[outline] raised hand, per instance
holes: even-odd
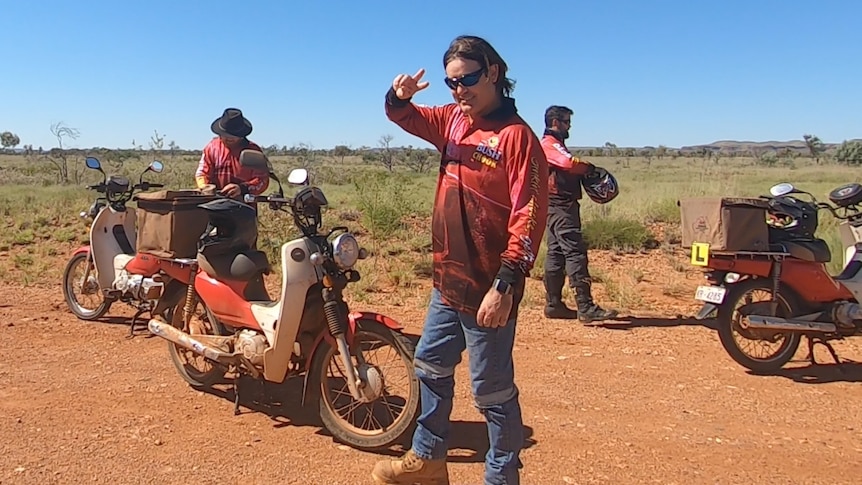
[[[398,98],[404,100],[411,98],[415,93],[429,87],[429,81],[418,81],[421,79],[425,72],[424,68],[420,68],[415,75],[411,76],[402,73],[394,78],[392,86]]]

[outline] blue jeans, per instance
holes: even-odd
[[[522,466],[519,456],[524,441],[522,416],[518,398],[518,389],[514,383],[514,371],[512,355],[516,322],[516,317],[509,321],[506,326],[494,329],[478,326],[474,315],[459,312],[444,303],[438,290],[433,289],[431,299],[422,334],[415,352],[414,365],[420,384],[421,411],[412,443],[413,453],[424,459],[442,459],[447,456],[449,431],[454,392],[454,370],[465,348],[468,352],[469,367],[475,404],[486,419],[490,446],[485,458],[485,485],[506,485],[519,484],[519,470]]]

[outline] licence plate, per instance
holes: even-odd
[[[715,304],[721,304],[724,300],[727,289],[723,287],[705,286],[698,286],[695,296],[695,300],[703,301]]]

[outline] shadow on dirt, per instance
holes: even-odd
[[[452,420],[449,438],[449,447],[450,453],[447,459],[448,463],[481,463],[485,462],[485,456],[489,449],[488,433],[485,421],[472,421]],[[395,457],[400,456],[410,448],[414,426],[399,442],[387,449],[375,450],[375,453]],[[533,429],[525,424],[523,428],[524,440],[523,449],[529,449],[537,443],[533,436]]]
[[[249,377],[243,377],[240,381],[239,387],[240,397],[240,414],[261,413],[270,417],[274,422],[274,427],[279,428],[286,426],[304,426],[323,427],[317,412],[317,400],[311,401],[307,398],[305,406],[301,406],[302,386],[302,378],[292,378],[281,384],[259,381]],[[226,412],[232,415],[235,397],[235,391],[232,380],[223,381],[211,388],[201,391],[223,399],[227,403]]]
[[[832,363],[828,364],[812,364],[802,367],[786,368],[775,372],[765,373],[759,373],[752,371],[746,371],[748,374],[756,376],[773,376],[782,377],[799,383],[812,384],[823,384],[839,382],[862,382],[862,363],[850,361],[839,364]]]
[[[150,317],[148,313],[145,313],[138,317],[134,322],[134,328],[130,328],[133,322],[133,318],[129,316],[107,316],[92,320],[89,322],[101,324],[114,325],[122,327],[126,327],[127,331],[126,338],[137,337],[150,338],[155,337],[149,331],[147,327],[148,321]]]
[[[306,400],[305,406],[301,406],[302,378],[291,379],[280,385],[269,383],[264,384],[251,378],[243,378],[240,382],[240,415],[252,412],[268,415],[274,422],[274,427],[279,428],[287,426],[310,427],[318,428],[316,434],[335,439],[324,427],[318,413],[318,401],[309,395]],[[489,448],[486,425],[484,421],[453,421],[450,433],[450,450],[455,450],[456,454],[447,458],[450,463],[482,463]],[[226,403],[225,412],[233,416],[234,389],[231,381],[225,381],[203,392],[223,399]],[[395,444],[390,447],[369,451],[375,454],[387,456],[400,456],[410,447],[414,426]],[[537,443],[532,437],[533,429],[524,425],[524,450],[533,446]]]
[[[715,320],[711,319],[699,320],[692,317],[680,317],[682,316],[667,318],[655,317],[618,316],[615,320],[609,321],[589,323],[585,326],[600,327],[612,330],[629,330],[633,328],[665,328],[685,326],[699,326],[713,330],[717,330]]]

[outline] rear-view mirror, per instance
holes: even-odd
[[[792,184],[788,183],[780,183],[775,185],[770,188],[770,194],[775,197],[781,196],[796,192],[796,188]]]
[[[245,167],[268,172],[272,172],[272,165],[264,153],[256,150],[246,149],[241,152],[240,157],[240,164]]]
[[[298,168],[292,170],[289,174],[288,179],[288,183],[295,185],[305,185],[308,180],[308,173],[306,169],[302,168]]]
[[[93,157],[87,157],[85,161],[86,167],[92,169],[97,170],[101,170],[101,167],[100,162],[97,158]]]

